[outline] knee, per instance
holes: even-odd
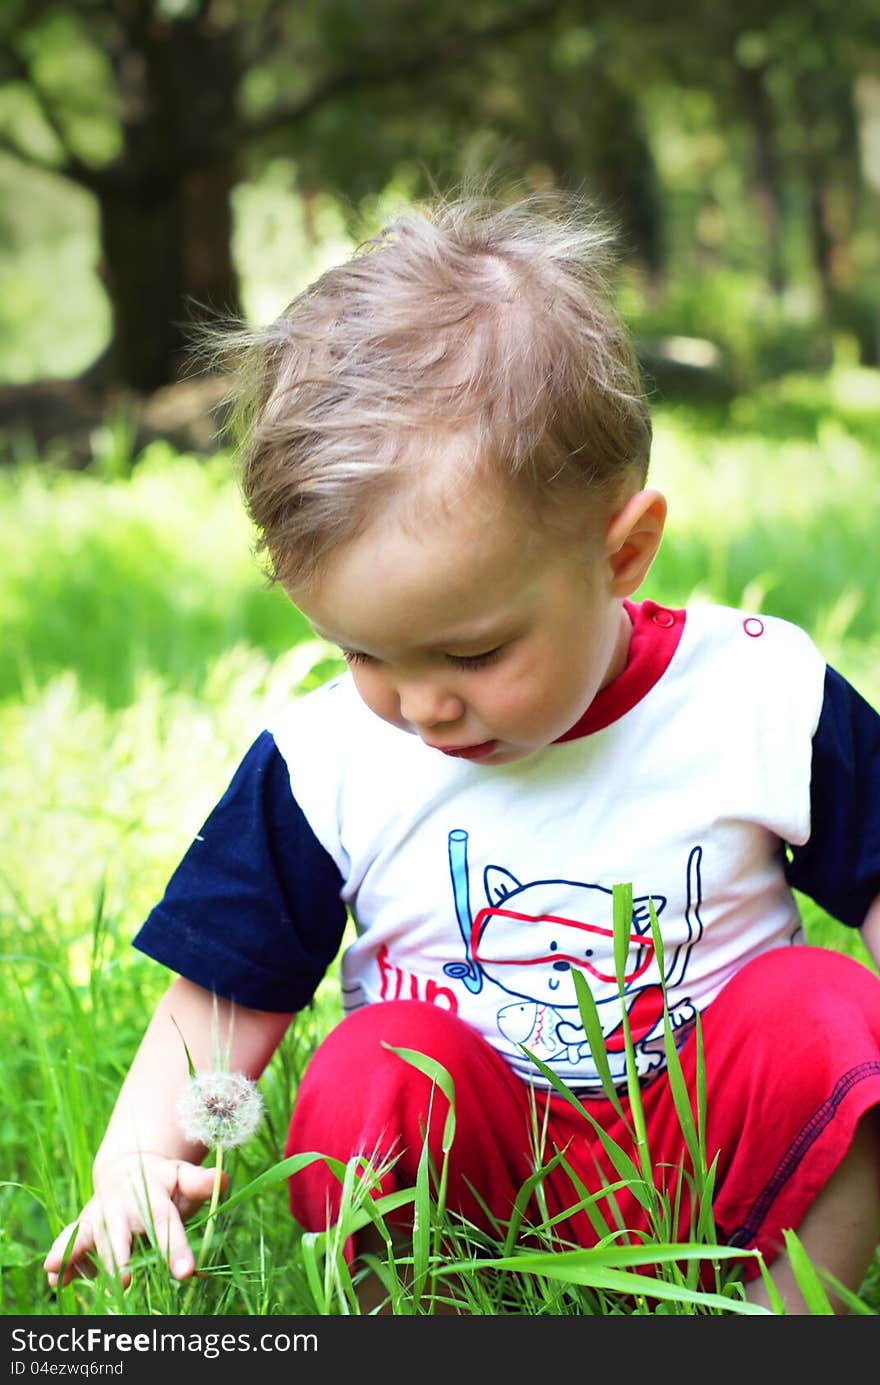
[[[483,1042],[462,1020],[426,1002],[404,1000],[371,1004],[345,1017],[322,1041],[309,1062],[300,1083],[294,1110],[294,1127],[319,1112],[321,1119],[332,1119],[332,1123],[369,1121],[369,1113],[381,1109],[417,1109],[429,1103],[434,1086],[449,1087],[442,1073],[449,1074],[454,1089],[456,1071],[464,1075],[474,1066],[472,1049]]]
[[[312,1076],[330,1067],[340,1074],[349,1074],[357,1084],[365,1083],[371,1074],[378,1070],[384,1073],[396,1070],[402,1061],[394,1049],[406,1049],[453,1069],[467,1060],[475,1044],[481,1042],[473,1030],[449,1011],[423,1001],[401,1000],[371,1004],[348,1015],[330,1032],[317,1049],[307,1071]]]
[[[436,1068],[456,1067],[456,1045],[460,1051],[472,1034],[461,1021],[421,1001],[391,1001],[366,1006],[343,1019],[321,1043],[306,1068],[296,1096],[288,1133],[287,1154],[316,1149],[346,1161],[353,1153],[366,1152],[378,1156],[419,1151],[425,1130],[432,1128],[432,1142],[441,1128],[454,1088]],[[309,1181],[324,1175],[313,1174],[300,1181],[301,1188]]]
[[[704,1012],[703,1034],[707,1072],[729,1091],[738,1082],[755,1087],[755,1099],[766,1101],[768,1092],[779,1090],[782,1099],[792,1099],[795,1088],[804,1092],[804,1100],[822,1101],[845,1074],[873,1071],[880,1040],[880,984],[868,967],[841,953],[820,947],[797,945],[765,953],[743,966]]]
[[[447,1056],[455,1060],[456,1049],[473,1037],[473,1030],[448,1011],[419,1000],[389,1000],[354,1011],[330,1031],[317,1050],[310,1066],[331,1062],[334,1066],[343,1061],[357,1073],[360,1080],[377,1064],[388,1065],[392,1048],[408,1048],[440,1061]]]
[[[809,1026],[813,1018],[824,1024],[829,1014],[840,1007],[850,1005],[862,1011],[870,1024],[873,1018],[880,1018],[880,988],[877,977],[860,962],[837,950],[811,945],[794,945],[771,950],[753,959],[741,968],[725,988],[718,999],[735,1000],[749,1014],[758,1009],[772,1028],[777,1018],[790,1034],[797,1033],[800,1024]]]

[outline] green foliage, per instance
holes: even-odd
[[[728,400],[759,387],[761,383],[800,369],[824,374],[831,362],[833,344],[829,322],[808,286],[801,285],[787,296],[769,294],[765,278],[755,270],[722,267],[669,278],[662,294],[646,297],[635,274],[623,294],[623,305],[638,342],[649,352],[646,367],[649,378],[654,374],[660,398],[685,399],[713,386],[718,397]],[[685,353],[679,378],[672,375],[676,348],[682,338],[692,339],[691,352],[698,360],[692,365],[687,355],[688,342],[678,345]],[[666,347],[672,353],[666,361],[650,356],[650,347],[655,343]]]
[[[719,8],[712,4],[559,4],[528,0],[446,0],[421,10],[414,26],[410,0],[371,0],[368,26],[357,3],[212,3],[154,0],[149,23],[131,23],[111,0],[46,0],[34,7],[10,0],[0,16],[0,135],[8,155],[0,164],[3,222],[0,378],[18,380],[84,369],[117,330],[109,368],[135,387],[152,387],[125,353],[168,326],[165,289],[175,282],[174,323],[188,321],[194,302],[235,308],[235,276],[228,273],[230,234],[248,312],[289,301],[310,266],[359,235],[390,190],[418,196],[491,169],[503,183],[582,185],[619,221],[625,258],[648,279],[643,331],[704,337],[719,347],[734,390],[787,369],[825,366],[841,333],[857,343],[862,362],[876,364],[880,351],[875,308],[880,247],[876,215],[878,175],[871,158],[878,34],[867,2],[833,6],[826,0]],[[206,180],[219,166],[234,184],[232,228],[218,196],[203,196]],[[137,237],[148,207],[163,245],[151,258]],[[173,379],[182,341],[150,363]]]
[[[6,557],[0,583],[0,698],[18,695],[24,686],[42,686],[56,673],[75,668],[82,689],[110,708],[131,705],[140,678],[149,673],[196,694],[206,684],[217,655],[238,645],[262,648],[269,655],[280,654],[305,638],[309,629],[279,591],[269,590],[259,580],[227,457],[221,455],[209,463],[176,455],[157,443],[140,457],[130,479],[103,479],[99,471],[48,474],[37,465],[0,473],[0,528]]]
[[[97,274],[98,244],[97,206],[88,194],[51,173],[24,168],[9,157],[0,154],[0,381],[12,383],[26,382],[43,375],[69,378],[87,367],[105,346],[110,332],[110,306]]]

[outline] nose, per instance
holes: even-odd
[[[464,704],[458,696],[443,687],[426,680],[412,680],[399,684],[397,689],[401,715],[415,729],[427,729],[459,720],[464,712]]]

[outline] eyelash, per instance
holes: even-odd
[[[447,660],[455,667],[464,670],[472,670],[487,667],[500,658],[505,646],[498,646],[493,649],[477,655],[469,656],[462,656],[446,655]],[[372,662],[371,656],[359,651],[351,651],[341,650],[343,657],[348,665],[362,664]]]
[[[466,670],[486,667],[497,661],[503,652],[503,645],[477,655],[469,656],[446,656],[455,667]]]

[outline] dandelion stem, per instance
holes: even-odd
[[[213,1233],[215,1221],[215,1216],[219,1202],[222,1180],[224,1153],[224,1148],[223,1144],[218,1144],[216,1150],[214,1179],[208,1216],[202,1240],[196,1269],[202,1269],[206,1259],[209,1246]]]
[[[220,1143],[216,1147],[213,1185],[208,1214],[196,1263],[194,1276],[190,1283],[183,1312],[189,1311],[195,1289],[196,1278],[204,1267],[214,1228],[221,1190],[224,1158],[224,1146]]]

